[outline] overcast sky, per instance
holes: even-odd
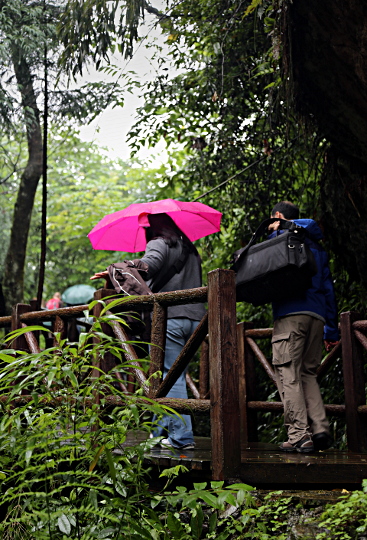
[[[93,141],[108,148],[108,155],[113,158],[118,157],[128,161],[130,152],[127,142],[127,134],[134,122],[137,107],[143,104],[142,97],[136,92],[132,94],[126,92],[125,97],[124,107],[109,108],[88,126],[82,127],[81,132],[81,139],[88,142]],[[149,45],[153,40],[164,46],[165,39],[161,34],[160,29],[155,27],[156,18],[147,15],[145,24],[140,28],[139,35],[146,38],[135,46],[135,52],[132,60],[125,60],[116,55],[111,59],[111,63],[120,67],[124,72],[135,71],[140,80],[152,80],[156,67],[152,59],[153,49]],[[154,162],[165,161],[165,145],[163,141],[154,149],[142,149],[137,156],[143,159],[152,158]],[[86,81],[109,80],[114,82],[114,79],[92,69],[82,78]],[[163,2],[155,2],[154,6],[159,8]]]

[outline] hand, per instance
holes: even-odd
[[[270,231],[274,231],[278,230],[278,229],[280,225],[280,221],[277,221],[272,223],[268,226],[268,230]]]
[[[91,275],[90,280],[101,279],[107,279],[108,277],[108,271],[106,270],[107,271],[96,272],[92,277]]]
[[[327,352],[329,352],[340,342],[338,341],[324,340],[324,345]]]

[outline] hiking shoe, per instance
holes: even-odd
[[[178,447],[174,446],[169,440],[168,438],[165,438],[160,441],[159,446],[163,447],[162,448],[166,447],[170,447],[175,449],[178,450],[187,450],[196,448],[194,443],[189,443],[185,445]]]
[[[326,450],[330,448],[333,444],[333,440],[331,436],[326,432],[322,432],[313,435],[312,438],[315,450],[319,451],[320,450]]]
[[[308,436],[306,436],[296,443],[293,444],[288,441],[282,443],[279,448],[283,451],[286,452],[290,452],[309,453],[314,451],[314,445],[311,438]]]

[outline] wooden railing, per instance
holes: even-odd
[[[338,358],[342,357],[342,364],[344,388],[344,404],[325,404],[325,408],[328,415],[345,416],[348,451],[363,452],[367,450],[367,429],[366,418],[367,412],[364,371],[363,349],[367,350],[367,338],[362,331],[367,331],[367,321],[363,320],[355,313],[347,312],[340,315],[340,328],[341,338],[337,345],[329,352],[318,369],[317,375],[319,382]],[[238,350],[239,358],[244,360],[239,362],[240,390],[241,432],[242,442],[247,443],[257,441],[257,411],[267,411],[283,413],[283,407],[282,402],[257,401],[255,362],[259,362],[275,387],[275,377],[273,368],[260,348],[257,341],[272,337],[272,329],[253,329],[251,324],[241,322],[238,326]]]
[[[180,413],[210,413],[212,454],[212,473],[215,480],[235,478],[240,468],[241,458],[241,442],[246,443],[257,440],[256,411],[276,411],[282,414],[283,408],[280,402],[258,401],[256,397],[255,362],[259,362],[271,380],[275,383],[273,368],[259,347],[258,341],[272,337],[272,329],[253,329],[249,323],[236,324],[235,274],[231,271],[219,269],[208,273],[208,286],[196,289],[163,293],[129,299],[119,307],[119,311],[152,310],[152,322],[150,362],[149,374],[145,375],[139,364],[139,355],[131,344],[125,328],[116,322],[111,326],[104,324],[103,331],[124,343],[125,355],[131,366],[130,382],[120,378],[119,382],[123,391],[131,391],[137,383],[143,390],[145,396],[171,407]],[[319,369],[318,376],[322,377],[342,353],[345,397],[345,405],[325,404],[328,414],[345,415],[349,451],[360,452],[367,449],[367,432],[365,418],[367,411],[363,363],[363,348],[367,349],[367,338],[363,333],[367,328],[367,321],[361,321],[355,313],[343,313],[340,320],[341,340],[324,360]],[[164,350],[168,306],[208,301],[208,311],[163,380],[161,376],[151,377],[152,373],[163,372]],[[31,305],[19,304],[13,308],[12,316],[0,318],[0,326],[9,326],[13,330],[37,323],[51,321],[54,332],[60,332],[65,338],[71,324],[88,309],[87,305],[47,311],[32,311]],[[198,388],[188,375],[187,382],[195,399],[175,399],[165,397],[201,346],[199,382]],[[39,347],[36,336],[30,331],[15,340],[14,348],[38,353]],[[101,289],[95,293],[95,300],[102,300],[115,293],[111,290]],[[102,359],[95,372],[95,377],[99,376],[99,369],[108,370],[108,359]],[[94,307],[93,314],[98,317],[103,306],[100,302]],[[111,403],[118,405],[118,400],[111,397]]]
[[[151,364],[147,377],[139,365],[139,356],[131,343],[125,328],[116,322],[111,325],[103,324],[102,329],[107,335],[112,334],[124,344],[125,355],[131,367],[131,375],[143,390],[145,396],[171,407],[180,413],[209,413],[211,422],[212,466],[213,479],[235,478],[241,463],[240,446],[240,419],[238,403],[239,389],[237,347],[235,285],[234,272],[219,269],[208,273],[208,286],[196,289],[163,293],[129,299],[119,307],[119,312],[130,312],[136,310],[152,310],[152,323],[150,360]],[[208,301],[208,311],[163,380],[162,376],[150,377],[155,372],[163,373],[164,351],[168,306],[192,303]],[[12,316],[0,318],[0,326],[9,326],[14,330],[36,323],[51,321],[53,332],[60,332],[62,337],[66,337],[70,325],[88,309],[87,305],[47,311],[32,311],[31,305],[19,304],[13,308]],[[201,345],[201,355],[199,389],[188,375],[188,380],[194,399],[175,399],[165,397]],[[33,332],[28,332],[14,340],[13,348],[38,353],[40,347]],[[95,292],[95,300],[101,300],[112,295],[114,291],[102,289]],[[101,369],[108,370],[109,358],[104,358],[96,367],[94,376],[98,377]],[[123,391],[131,390],[133,385],[120,378],[119,382]],[[104,306],[98,302],[93,309],[93,315],[98,317]],[[118,400],[111,396],[111,403],[118,405]],[[103,398],[109,403],[108,396]]]

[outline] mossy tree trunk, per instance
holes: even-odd
[[[296,108],[307,118],[314,122],[331,145],[326,157],[325,169],[321,184],[321,200],[322,218],[327,238],[350,277],[360,282],[367,289],[367,190],[367,157],[366,144],[367,122],[367,2],[363,0],[298,0],[288,5],[288,56]]]
[[[27,242],[35,196],[39,180],[42,173],[42,138],[40,122],[40,118],[32,76],[28,62],[17,50],[13,50],[12,59],[18,87],[21,94],[27,135],[28,151],[28,161],[21,177],[17,198],[14,209],[9,247],[6,255],[3,280],[3,291],[5,299],[5,308],[7,313],[11,313],[11,306],[23,301],[24,277],[24,272]]]

